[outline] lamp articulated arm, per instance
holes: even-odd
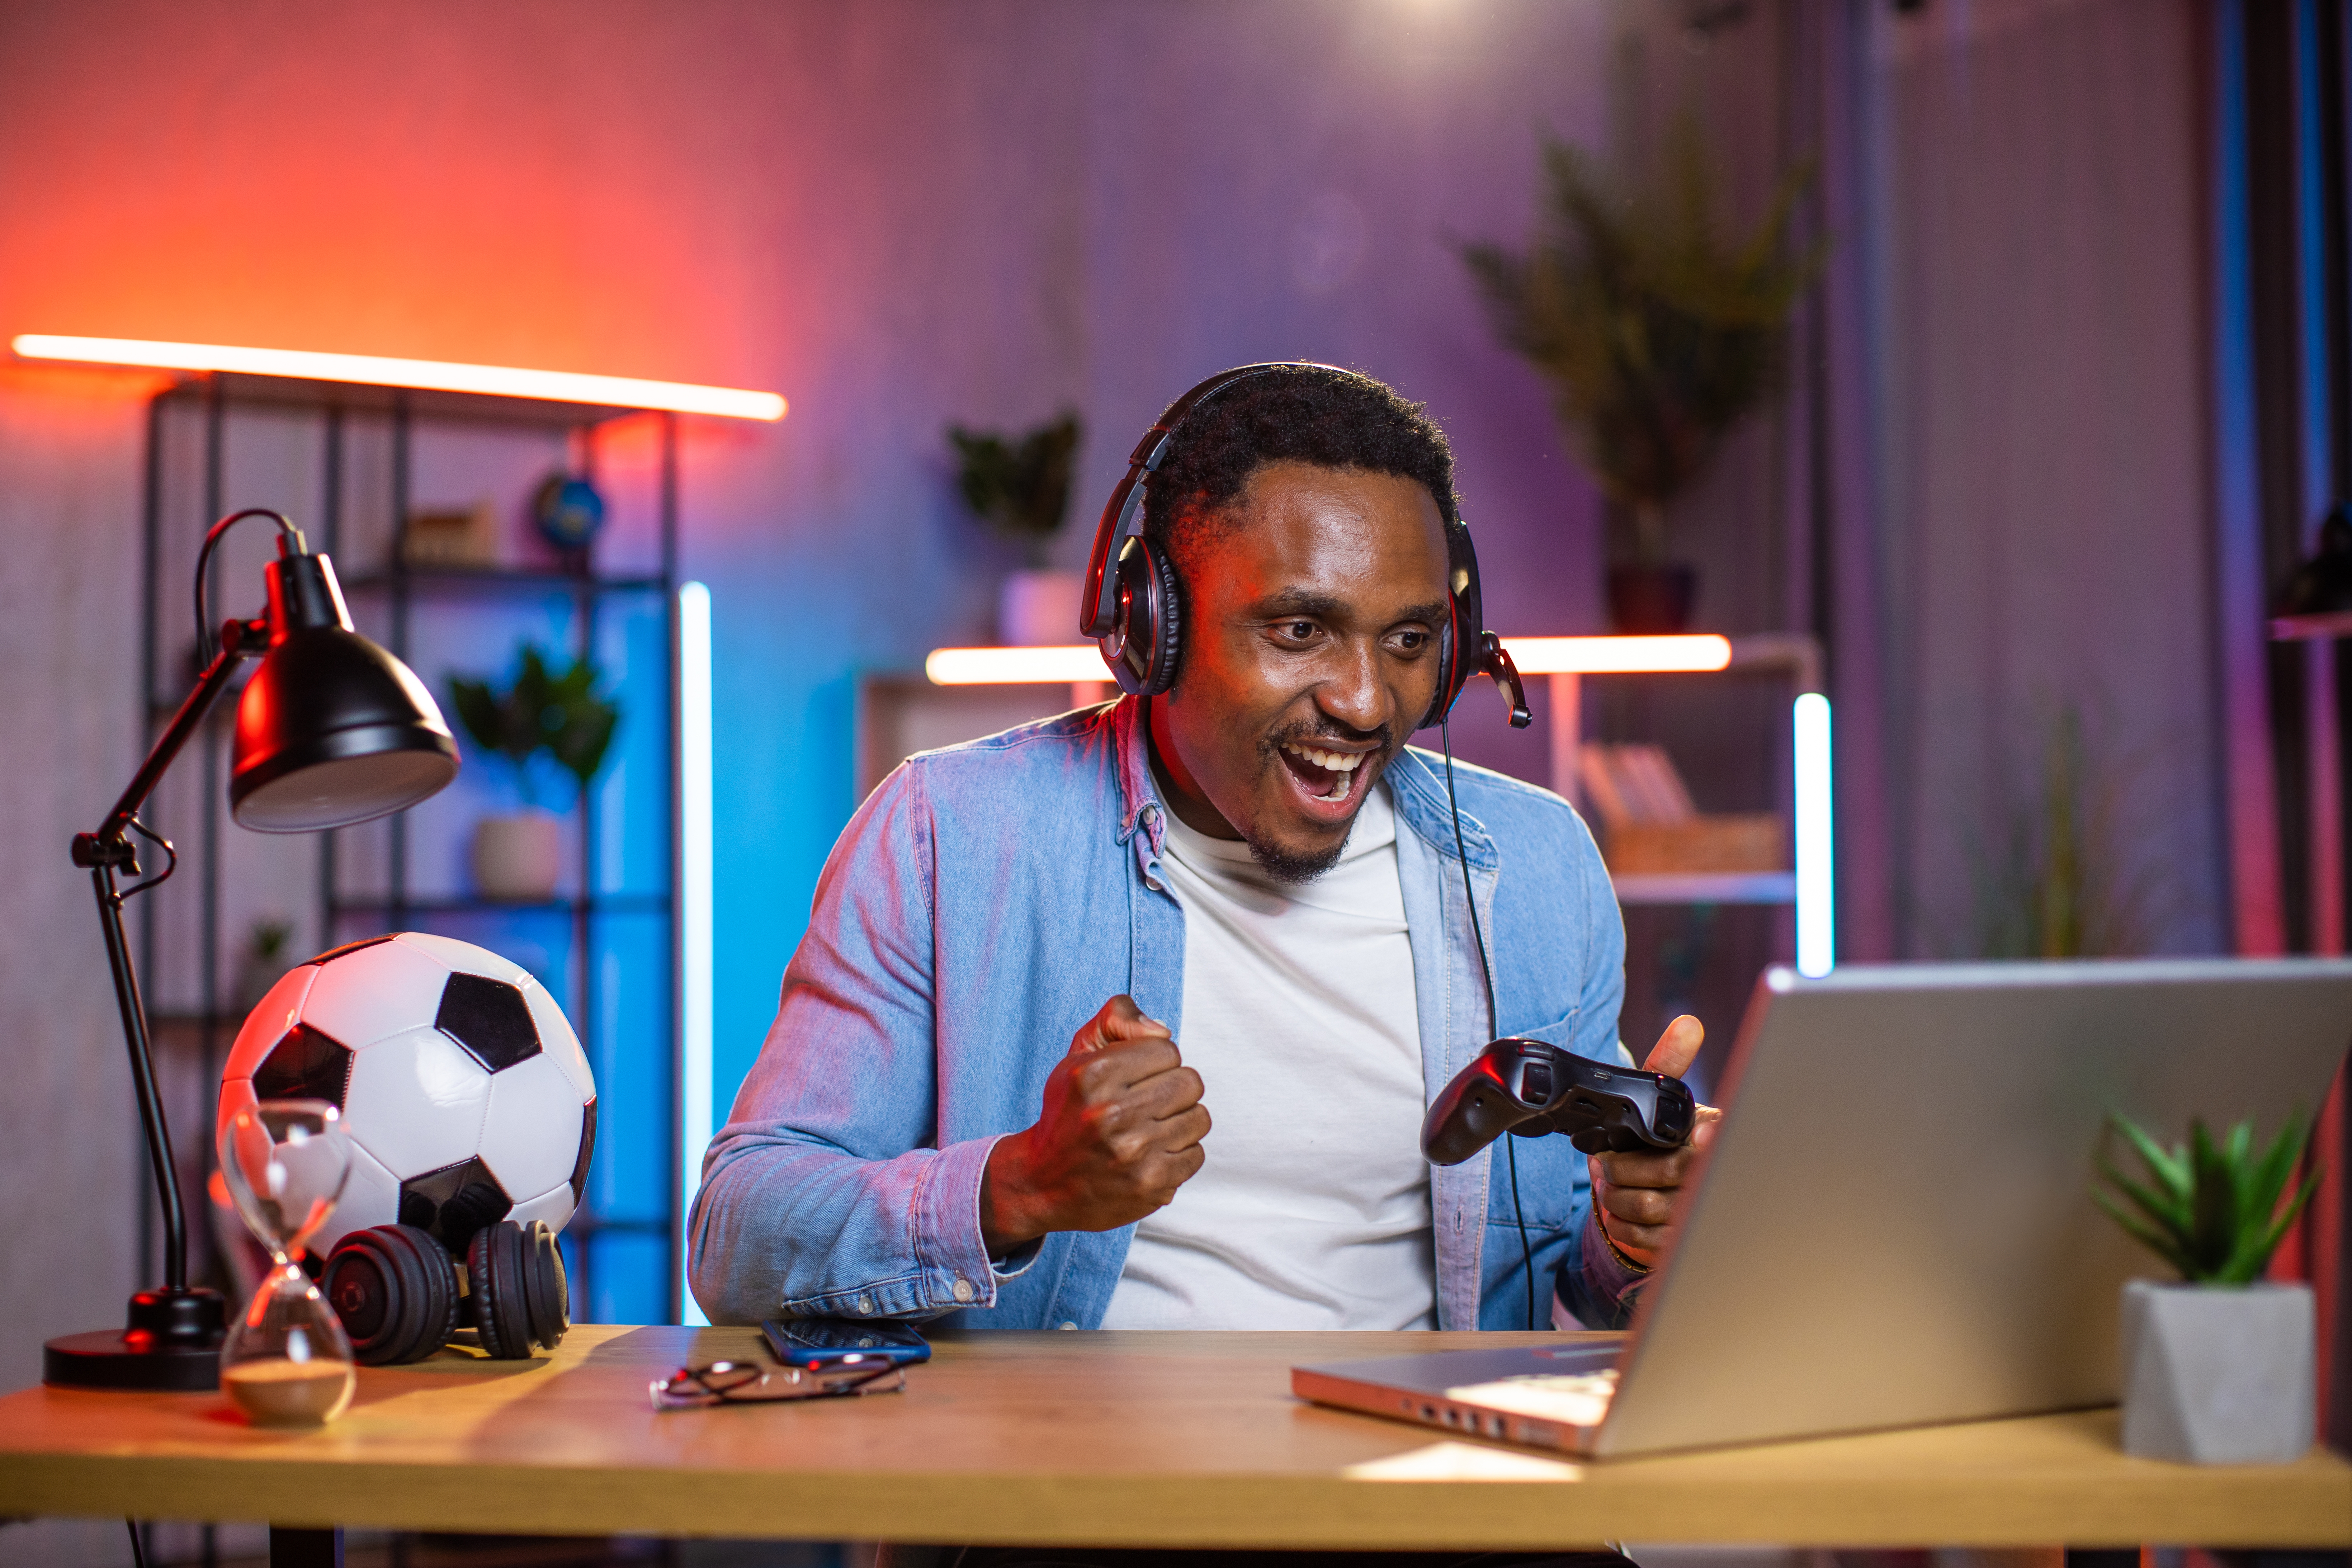
[[[91,872],[142,1120],[165,1226],[165,1281],[168,1291],[182,1292],[187,1286],[185,1212],[171,1152],[167,1121],[156,1082],[147,1016],[121,915],[124,899],[155,886],[170,874],[173,848],[165,839],[152,839],[168,858],[164,870],[124,890],[117,884],[118,872],[139,875],[137,850],[131,833],[148,834],[136,815],[226,687],[237,663],[259,651],[267,638],[266,624],[232,620],[222,627],[220,648],[99,830],[75,836],[71,847],[72,863]]]

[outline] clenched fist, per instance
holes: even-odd
[[[1690,1141],[1672,1151],[1641,1151],[1589,1157],[1596,1220],[1621,1252],[1645,1268],[1654,1265],[1678,1217],[1684,1186],[1716,1132],[1722,1113],[1717,1108],[1701,1105]],[[1671,1021],[1643,1065],[1646,1069],[1679,1078],[1695,1059],[1705,1038],[1700,1020],[1685,1014]]]
[[[1114,1230],[1163,1207],[1204,1162],[1201,1143],[1211,1125],[1198,1073],[1185,1066],[1166,1026],[1144,1016],[1129,996],[1115,996],[1074,1037],[1068,1055],[1054,1068],[1045,1086],[1041,1118],[1026,1131],[1000,1139],[990,1152],[979,1194],[982,1237],[992,1256],[1055,1230]]]

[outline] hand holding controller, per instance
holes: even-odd
[[[1698,1117],[1694,1097],[1678,1078],[1592,1060],[1537,1040],[1508,1037],[1493,1042],[1441,1092],[1425,1117],[1422,1136],[1423,1153],[1435,1165],[1458,1165],[1506,1132],[1527,1138],[1561,1132],[1586,1154],[1677,1149],[1689,1141]]]

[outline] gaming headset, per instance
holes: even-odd
[[[338,1242],[328,1258],[321,1279],[321,1291],[342,1323],[359,1363],[373,1365],[418,1361],[454,1341],[463,1327],[474,1330],[476,1346],[493,1359],[528,1359],[536,1347],[553,1350],[570,1326],[567,1279],[552,1229],[539,1220],[526,1226],[502,1219],[472,1234],[461,1265],[432,1232],[412,1225],[384,1225],[352,1232]]]
[[[1171,688],[1181,661],[1182,608],[1173,563],[1144,534],[1146,503],[1152,477],[1169,456],[1187,418],[1231,387],[1271,373],[1306,369],[1325,371],[1381,386],[1357,373],[1308,362],[1269,362],[1232,368],[1200,383],[1171,403],[1133,449],[1127,473],[1107,502],[1093,546],[1078,629],[1097,641],[1105,661],[1123,692],[1140,697],[1160,695]],[[1492,676],[1509,706],[1511,726],[1523,729],[1532,721],[1519,676],[1499,638],[1483,626],[1479,573],[1469,532],[1447,498],[1436,498],[1444,512],[1448,561],[1450,615],[1440,633],[1440,681],[1431,709],[1413,728],[1440,724],[1474,674]]]

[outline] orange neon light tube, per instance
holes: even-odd
[[[242,374],[516,397],[768,421],[782,419],[787,401],[775,393],[581,374],[341,353],[29,333],[15,336],[11,347],[23,358],[191,371]]]
[[[1639,637],[1517,637],[1504,639],[1522,674],[1704,672],[1727,668],[1732,647],[1726,637],[1709,634]],[[939,685],[1099,682],[1110,678],[1097,647],[1090,644],[1062,646],[940,648],[926,658],[926,676]]]
[[[1727,637],[1710,634],[1650,636],[1508,637],[1504,641],[1522,674],[1706,672],[1727,668],[1733,650]]]

